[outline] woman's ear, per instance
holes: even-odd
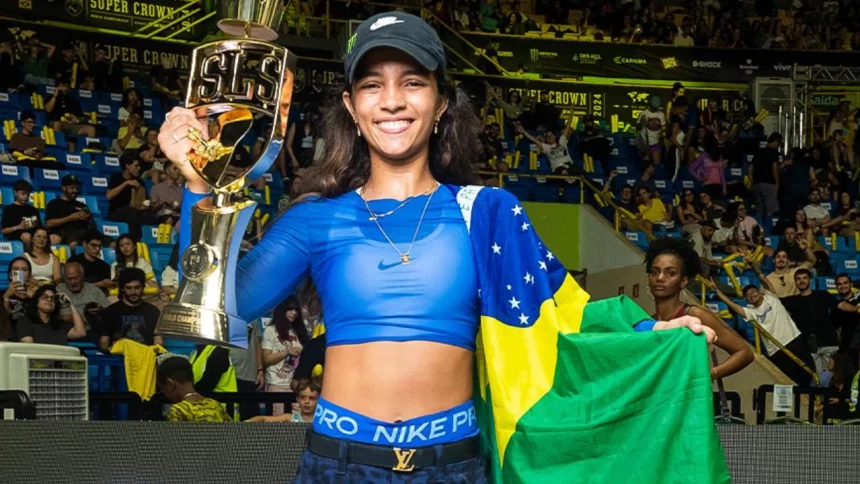
[[[345,107],[350,114],[353,120],[357,123],[353,106],[352,107],[351,95],[349,91],[345,90],[342,94],[342,100]]]
[[[448,107],[448,98],[447,96],[443,96],[439,104],[437,111],[436,119],[440,119],[444,114],[446,111]]]

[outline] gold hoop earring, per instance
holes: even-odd
[[[360,137],[362,136],[361,133],[360,129],[357,123],[355,124],[356,128],[357,136]]]
[[[440,115],[438,118],[437,116],[436,122],[434,128],[434,134],[438,134],[438,127],[441,117]]]

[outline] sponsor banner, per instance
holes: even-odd
[[[73,23],[79,25],[125,31],[134,31],[156,20],[160,20],[164,24],[177,20],[192,8],[177,12],[186,2],[173,0],[5,0],[0,3],[0,11],[16,16]],[[199,34],[199,25],[194,27],[188,32],[184,32],[176,37],[187,39],[196,38]],[[180,27],[191,24],[195,17],[190,17],[175,24]]]
[[[642,110],[647,109],[651,95],[658,95],[664,105],[671,98],[671,87],[656,88],[604,85],[596,85],[544,80],[537,82],[521,78],[494,79],[485,84],[483,78],[467,75],[454,75],[456,80],[461,81],[460,86],[466,90],[476,105],[483,106],[486,101],[486,90],[491,89],[507,100],[512,91],[537,98],[542,91],[548,93],[550,102],[560,109],[564,118],[572,113],[578,116],[592,114],[608,122],[617,115],[619,131],[624,131],[634,128]],[[702,90],[687,88],[685,95],[701,109],[706,106],[708,97],[716,97],[732,119],[740,119],[741,107],[741,92],[732,90]]]
[[[753,77],[790,77],[793,65],[860,66],[860,55],[849,52],[825,52],[737,49],[686,48],[667,46],[619,44],[595,42],[581,42],[555,39],[499,36],[462,32],[462,36],[481,50],[496,49],[500,64],[508,71],[517,71],[521,65],[532,72],[567,78],[589,76],[733,83],[748,83]],[[443,39],[453,34],[442,31]]]

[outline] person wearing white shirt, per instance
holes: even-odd
[[[821,204],[821,195],[819,189],[811,189],[809,195],[809,204],[804,207],[803,209],[806,214],[809,225],[812,226],[816,233],[821,233],[821,235],[827,236],[829,231],[825,226],[831,219],[829,209]]]
[[[719,290],[715,283],[711,280],[708,285],[731,310],[748,321],[757,323],[768,335],[762,335],[765,350],[769,359],[787,376],[800,386],[809,386],[812,376],[815,371],[815,363],[795,323],[779,299],[774,293],[774,288],[769,280],[762,273],[757,265],[747,259],[748,264],[753,267],[762,285],[762,290],[752,284],[743,288],[743,295],[748,305],[743,308]],[[801,367],[792,357],[787,354],[786,350],[803,363],[806,368]]]

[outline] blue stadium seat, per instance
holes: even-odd
[[[856,276],[860,275],[860,263],[858,263],[858,256],[848,256],[850,257],[841,258],[837,260],[836,269],[837,273],[841,272],[845,272],[852,275],[852,279]]]
[[[89,176],[85,175],[81,176],[83,193],[87,195],[92,195],[104,197],[107,190],[108,183],[109,181],[107,177],[101,176]]]
[[[0,187],[0,205],[4,206],[13,204],[15,200],[14,192],[11,187]]]
[[[103,221],[97,223],[99,231],[103,234],[109,237],[117,238],[121,235],[129,233],[128,224],[121,222]]]
[[[32,183],[28,168],[24,167],[25,166],[10,165],[3,164],[0,168],[0,185],[11,186],[17,181],[22,179]]]
[[[76,172],[77,174],[88,173],[86,174],[92,173],[93,169],[92,164],[92,159],[90,153],[65,153],[65,162],[67,170]]]
[[[856,252],[855,247],[855,241],[853,237],[849,238],[838,236],[836,238],[836,247],[833,246],[833,237],[818,237],[818,242],[829,250],[838,252],[847,253]]]
[[[646,250],[649,244],[647,237],[645,233],[640,231],[629,231],[625,233],[626,238],[632,243],[641,249]]]
[[[114,249],[108,248],[102,248],[102,259],[111,266],[116,260],[116,254]]]
[[[829,291],[836,292],[836,285],[835,278],[831,277],[818,277],[816,280],[816,289]]]
[[[775,249],[778,247],[780,241],[780,237],[776,236],[767,236],[764,238],[765,242],[765,246],[768,247]]]
[[[109,177],[114,173],[118,173],[122,171],[119,161],[119,157],[115,155],[108,155],[101,153],[96,153],[92,155],[95,162],[96,171],[100,176]]]
[[[96,197],[92,196],[78,196],[77,201],[81,202],[87,205],[88,208],[92,214],[97,216],[101,214],[100,208],[97,202]],[[62,194],[54,192],[45,192],[45,202],[46,206],[54,199],[59,197]]]
[[[24,246],[22,242],[18,241],[2,241],[0,244],[0,261],[1,261],[8,265],[14,258],[21,256],[24,252]]]
[[[43,191],[54,190],[58,191],[61,190],[61,180],[68,172],[50,169],[34,168],[35,180],[35,185],[38,189]]]

